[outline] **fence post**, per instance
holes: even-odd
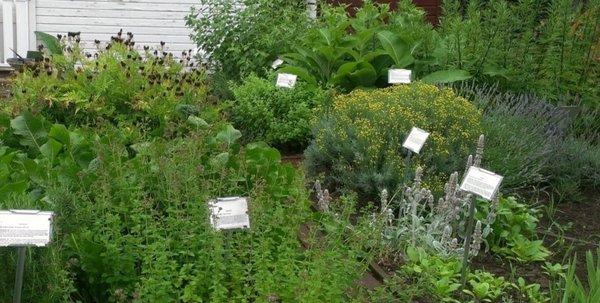
[[[6,59],[11,57],[12,52],[11,50],[14,46],[14,37],[13,14],[13,0],[2,0],[2,7],[3,21],[2,19],[3,27],[3,53],[2,62],[7,63]]]
[[[29,49],[29,10],[28,4],[29,0],[15,0],[16,20],[16,39],[17,45],[16,52],[23,57],[26,57],[27,53]]]

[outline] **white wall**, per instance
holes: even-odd
[[[36,0],[35,16],[36,29],[53,35],[71,32],[81,32],[82,43],[86,49],[95,50],[93,40],[98,39],[105,43],[122,28],[125,36],[125,32],[132,32],[138,49],[143,45],[158,46],[161,40],[166,42],[166,49],[178,56],[183,50],[196,49],[195,45],[190,38],[191,31],[185,25],[185,16],[189,14],[191,7],[199,2],[196,0]]]

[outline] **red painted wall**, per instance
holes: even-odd
[[[441,14],[441,0],[413,0],[413,3],[418,6],[423,8],[427,13],[427,19],[433,24],[438,24],[438,20]],[[328,0],[329,3],[336,4],[340,4],[349,5],[349,11],[352,12],[353,8],[360,6],[363,2],[360,0]],[[391,9],[396,9],[398,0],[376,0],[376,2],[381,3],[385,3],[390,4]]]

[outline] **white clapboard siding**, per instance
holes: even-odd
[[[184,50],[197,49],[190,37],[191,31],[185,24],[185,18],[190,12],[192,6],[199,2],[195,0],[36,0],[36,30],[55,35],[70,32],[81,32],[82,43],[86,51],[95,51],[95,46],[93,41],[97,39],[105,43],[121,29],[123,29],[123,38],[126,32],[133,32],[136,48],[141,49],[143,45],[158,46],[162,40],[166,43],[166,50],[178,55]]]

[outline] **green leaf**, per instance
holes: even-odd
[[[293,74],[297,76],[301,79],[307,82],[312,85],[317,85],[317,80],[305,69],[300,67],[287,65],[279,69],[279,72]]]
[[[398,35],[389,31],[382,31],[376,34],[382,46],[386,52],[394,61],[395,67],[400,68],[406,67],[414,62],[414,59],[410,53],[410,49],[407,43],[401,39]]]
[[[468,71],[455,69],[456,70],[444,70],[435,72],[428,75],[420,79],[422,82],[433,84],[451,83],[453,82],[466,80],[472,78],[472,75]]]
[[[189,115],[187,119],[187,123],[197,129],[208,127],[209,125],[205,120],[196,116],[192,115]]]
[[[63,125],[57,124],[53,124],[49,132],[49,137],[54,139],[66,146],[70,146],[70,134],[66,127]]]
[[[139,143],[138,143],[130,145],[130,148],[134,150],[136,152],[136,156],[147,156],[151,155],[150,150],[151,152],[152,143],[150,142],[141,142]]]
[[[62,48],[60,42],[57,37],[54,36],[40,31],[35,31],[36,38],[47,48],[51,55],[55,54],[60,55],[64,54],[63,53]]]
[[[229,160],[230,158],[230,154],[227,152],[223,152],[210,159],[211,166],[217,168],[221,168],[225,166]]]
[[[40,151],[43,156],[51,160],[53,160],[60,151],[61,150],[63,145],[59,142],[54,139],[51,138],[44,144],[40,147]]]
[[[508,79],[508,70],[504,68],[502,68],[496,65],[490,64],[486,64],[488,65],[485,65],[483,70],[483,74],[486,75],[493,77],[499,76],[500,77],[504,77],[502,78]]]
[[[358,62],[351,62],[343,64],[338,70],[333,78],[333,82],[348,89],[361,86],[365,87],[373,85],[377,79],[377,72],[373,66],[369,63],[362,61]]]
[[[486,282],[481,282],[483,283],[478,283],[474,285],[473,289],[475,294],[479,299],[483,299],[487,297],[488,292],[490,288],[490,284]]]
[[[18,181],[16,182],[0,185],[0,202],[11,194],[24,193],[25,193],[28,187],[28,182],[26,181]]]
[[[29,113],[26,112],[21,115],[12,120],[11,120],[10,124],[15,134],[21,136],[19,143],[24,146],[35,148],[38,151],[44,141],[47,137],[47,132],[44,121],[40,119],[33,116]]]
[[[233,127],[233,126],[228,124],[225,128],[225,129],[219,132],[215,137],[217,141],[223,142],[228,144],[229,145],[234,144],[240,137],[241,139],[241,132]]]

